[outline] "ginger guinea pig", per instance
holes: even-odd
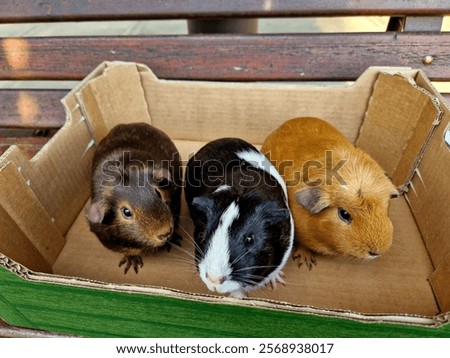
[[[106,248],[125,254],[118,266],[125,264],[125,274],[132,265],[136,273],[143,264],[141,256],[145,251],[162,246],[169,240],[180,239],[174,232],[178,224],[180,208],[181,192],[180,158],[177,148],[167,135],[160,130],[146,123],[133,123],[116,125],[99,144],[95,152],[92,165],[91,200],[87,215],[91,230]]]
[[[363,259],[373,259],[387,251],[392,244],[393,227],[388,215],[389,202],[390,198],[398,195],[398,191],[375,160],[362,150],[354,146],[334,127],[321,119],[313,118],[295,118],[284,123],[267,137],[261,149],[268,157],[283,177],[287,185],[290,209],[294,218],[296,242],[294,257],[299,266],[304,262],[310,269],[316,262],[312,251],[321,254],[347,256]]]

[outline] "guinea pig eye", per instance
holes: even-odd
[[[338,208],[338,215],[341,220],[350,225],[352,218],[351,214],[344,209],[342,208]]]
[[[129,220],[130,219],[131,219],[133,215],[131,210],[129,208],[125,207],[124,206],[121,210],[122,214],[124,218]]]
[[[244,238],[244,242],[246,245],[250,245],[253,244],[254,240],[254,236],[253,235],[249,235]]]

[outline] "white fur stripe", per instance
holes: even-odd
[[[240,285],[236,282],[227,280],[221,285],[213,285],[206,277],[206,273],[211,276],[216,277],[222,277],[226,278],[233,272],[230,266],[229,237],[229,229],[232,224],[239,216],[238,206],[233,201],[223,213],[220,219],[220,223],[211,238],[211,241],[204,257],[199,264],[199,269],[200,277],[210,290],[216,290],[222,293],[229,293],[240,289]]]
[[[217,193],[223,191],[230,190],[231,187],[228,185],[222,185],[218,187],[217,188],[213,193]]]
[[[245,150],[234,153],[241,159],[244,160],[255,167],[263,170],[270,174],[274,178],[275,178],[282,188],[285,195],[287,201],[287,188],[285,183],[283,179],[277,170],[265,156],[260,152],[249,149],[250,150]]]

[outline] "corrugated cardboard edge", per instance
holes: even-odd
[[[434,87],[424,73],[419,71],[416,80],[420,86],[427,90],[435,93],[436,97],[440,102],[440,107],[444,112],[439,125],[435,127],[435,132],[428,144],[423,154],[423,158],[416,170],[411,182],[411,190],[405,196],[409,203],[412,210],[417,216],[416,221],[436,270],[428,278],[439,306],[442,312],[449,311],[450,307],[450,244],[448,230],[448,225],[441,228],[436,224],[449,217],[450,209],[449,195],[440,190],[446,184],[443,179],[447,178],[444,173],[448,173],[450,162],[450,150],[445,141],[446,132],[450,129],[450,105]],[[437,181],[430,186],[430,179]],[[423,212],[427,212],[427,216],[419,214]],[[428,198],[436,198],[433,202]]]
[[[0,265],[23,279],[27,281],[84,288],[117,292],[131,293],[180,299],[211,304],[224,304],[255,308],[272,310],[334,318],[338,318],[367,323],[385,323],[427,327],[439,327],[449,322],[450,316],[448,313],[435,316],[426,316],[402,314],[365,314],[352,311],[340,310],[332,310],[322,309],[312,306],[295,305],[285,302],[262,299],[249,298],[239,299],[230,297],[201,294],[196,294],[164,287],[119,284],[115,284],[75,277],[69,277],[40,273],[29,270],[20,264],[1,254],[0,255]]]
[[[7,187],[8,189],[2,195],[0,199],[1,207],[6,210],[18,225],[31,244],[44,259],[51,265],[55,262],[57,256],[64,245],[65,241],[63,236],[53,222],[48,213],[36,196],[29,183],[22,177],[20,169],[12,162],[8,162],[0,168],[0,179],[1,187]],[[8,187],[10,181],[18,184],[13,187]],[[19,210],[14,209],[19,208]]]
[[[148,67],[142,64],[119,61],[105,61],[99,65],[85,78],[64,97],[61,101],[65,110],[67,120],[70,119],[72,111],[77,109],[81,111],[84,120],[87,126],[92,138],[90,145],[86,150],[89,150],[94,144],[99,142],[101,138],[96,138],[95,133],[103,133],[105,136],[109,129],[105,127],[103,121],[98,121],[94,123],[88,120],[89,116],[88,111],[92,112],[92,111],[96,112],[98,116],[101,116],[101,109],[97,104],[97,99],[95,93],[93,92],[92,85],[96,80],[101,80],[102,77],[107,75],[109,71],[125,66],[127,66],[135,69],[135,72],[138,77],[140,72],[147,72],[152,79],[157,80],[157,78]],[[151,123],[150,111],[148,109],[148,105],[146,102],[146,108],[149,119],[146,116],[146,120]],[[101,125],[101,128],[94,128],[93,125]]]
[[[416,78],[420,75],[425,78],[423,71],[419,70],[412,70],[408,73],[394,69],[396,68],[387,71],[381,67],[379,72],[386,76],[399,77],[405,80],[415,89],[426,95],[434,106],[437,113],[422,145],[418,151],[417,155],[408,172],[404,177],[401,183],[397,185],[401,193],[408,191],[411,184],[411,181],[414,176],[422,158],[434,133],[436,128],[439,124],[444,113],[440,106],[440,102],[438,98],[435,94],[438,93],[428,81],[428,83],[432,92],[422,87],[416,83]],[[360,129],[360,134],[364,130],[365,120]],[[411,139],[414,135],[414,131],[411,135]],[[404,152],[407,148],[403,148]],[[402,162],[400,158],[399,163]],[[398,169],[397,167],[394,171]],[[367,111],[366,116],[367,118]]]
[[[448,283],[450,275],[450,253],[448,253],[436,269],[431,275],[429,279],[431,284],[437,300],[440,307],[450,307],[450,287]]]
[[[65,110],[66,116],[66,121],[70,121],[72,111],[79,109],[81,112],[90,134],[93,139],[86,150],[86,151],[90,149],[90,147],[94,145],[94,131],[90,124],[86,119],[86,115],[84,109],[80,105],[79,97],[79,93],[82,89],[86,87],[91,80],[97,77],[102,75],[107,69],[111,63],[107,61],[101,63],[86,77],[76,86],[63,98],[62,97],[61,102]]]
[[[49,332],[38,330],[23,328],[19,327],[7,326],[0,325],[0,337],[3,338],[77,338],[78,336]]]
[[[429,91],[426,89],[418,85],[415,80],[401,74],[397,74],[411,81],[412,79],[411,84],[420,91],[429,96],[437,111],[436,117],[429,131],[421,149],[420,150],[415,161],[412,166],[407,176],[406,183],[400,189],[408,190],[409,185],[419,166],[425,152],[435,132],[437,127],[440,123],[444,112],[440,107],[442,102],[436,95],[438,92],[429,82],[429,84],[433,92]],[[417,74],[422,76],[422,78],[427,78],[422,70],[418,70]]]

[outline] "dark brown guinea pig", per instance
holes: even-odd
[[[363,259],[374,259],[388,250],[392,244],[393,227],[388,215],[390,197],[397,196],[398,192],[377,162],[366,153],[352,144],[333,126],[318,118],[295,118],[284,123],[267,137],[261,149],[268,157],[286,181],[290,208],[294,219],[296,246],[294,257],[300,265],[305,262],[310,269],[315,262],[313,252],[329,255],[353,257]]]
[[[125,264],[125,274],[132,265],[136,273],[143,264],[141,255],[147,250],[165,245],[168,240],[180,239],[174,232],[179,221],[181,191],[180,156],[174,144],[164,132],[146,123],[133,123],[116,125],[99,144],[94,155],[92,166],[91,200],[87,215],[91,230],[107,248],[125,254],[118,266]]]

